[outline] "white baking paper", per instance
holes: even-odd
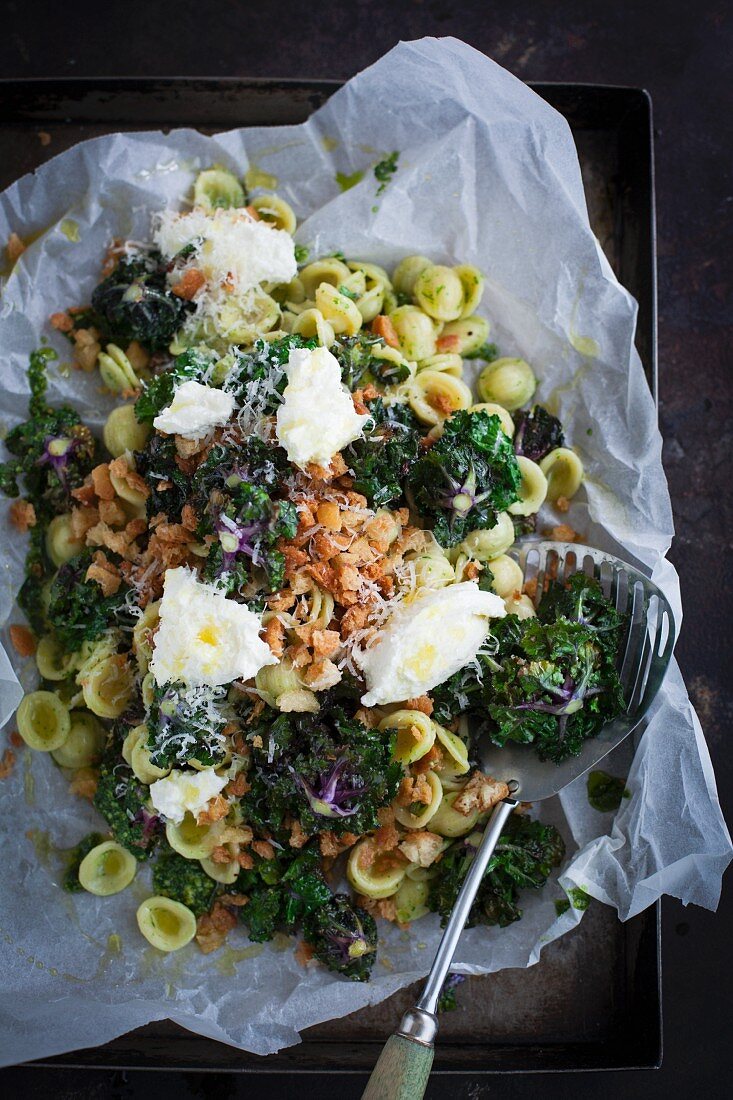
[[[2,417],[7,427],[26,415],[26,360],[44,333],[66,360],[69,348],[46,323],[50,312],[88,301],[111,237],[147,237],[151,212],[181,200],[198,168],[221,162],[241,175],[251,165],[272,174],[301,221],[297,236],[315,256],[335,250],[390,266],[406,254],[422,252],[440,261],[475,263],[488,275],[482,310],[503,353],[527,358],[541,379],[537,397],[557,409],[589,472],[585,488],[566,520],[596,545],[646,564],[679,611],[678,577],[664,558],[674,531],[654,407],[633,343],[637,304],[617,282],[588,224],[576,152],[566,121],[519,81],[475,50],[452,38],[403,43],[350,82],[302,126],[237,130],[208,139],[191,130],[98,137],[62,154],[10,188],[0,199],[0,239],[41,233],[17,264],[3,291],[1,321]],[[192,1030],[263,1055],[296,1042],[303,1028],[378,1001],[426,972],[439,935],[435,917],[420,921],[409,934],[386,924],[372,983],[358,986],[296,963],[289,943],[249,948],[243,934],[232,934],[232,948],[205,958],[194,946],[167,957],[146,946],[135,926],[135,908],[149,890],[144,868],[130,890],[117,897],[70,896],[59,889],[60,847],[73,845],[97,820],[88,804],[69,795],[67,781],[49,758],[27,752],[0,788],[4,872],[0,880],[2,973],[0,1062],[15,1062],[100,1043],[153,1019],[168,1017]],[[559,882],[524,900],[525,918],[505,930],[474,928],[463,935],[455,962],[473,974],[535,964],[544,946],[576,925],[583,913],[573,907],[558,919],[553,902],[575,885],[629,918],[665,893],[714,909],[732,846],[719,807],[707,748],[677,667],[673,666],[637,750],[623,745],[607,767],[627,779],[631,795],[614,819],[589,807],[582,778],[541,810],[562,829],[570,853]],[[69,399],[99,426],[110,406],[94,376],[55,372],[53,396]],[[5,525],[0,616],[8,617],[21,576],[24,545]],[[393,149],[400,153],[396,175],[379,196],[372,166]],[[1,718],[8,719],[20,696],[8,667],[0,666]],[[361,172],[362,182],[342,194],[335,175]]]

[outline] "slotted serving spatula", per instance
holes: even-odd
[[[431,1069],[438,1024],[436,1013],[438,999],[479,886],[507,819],[521,801],[535,802],[553,796],[618,746],[643,720],[661,685],[672,654],[675,638],[675,625],[672,611],[663,593],[641,572],[617,558],[587,546],[551,541],[528,544],[518,552],[525,581],[537,579],[535,603],[539,603],[545,578],[562,579],[580,570],[600,581],[604,595],[612,601],[619,612],[628,614],[628,630],[620,671],[627,709],[615,720],[605,724],[597,737],[585,741],[581,754],[558,765],[540,760],[530,746],[510,743],[499,750],[486,739],[479,746],[481,771],[507,783],[512,795],[494,807],[447,924],[422,993],[414,1008],[405,1014],[396,1033],[389,1038],[367,1084],[362,1100],[419,1100],[423,1097]]]

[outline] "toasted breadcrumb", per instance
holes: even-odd
[[[197,923],[196,941],[200,949],[204,954],[208,954],[220,948],[225,942],[228,934],[237,924],[237,916],[217,900],[210,913],[206,913],[199,917]]]
[[[498,802],[508,797],[509,791],[507,784],[502,781],[498,781],[477,771],[471,777],[454,801],[453,808],[457,813],[467,816],[476,810],[480,813],[484,813],[493,807]]]
[[[17,233],[11,232],[6,245],[6,252],[8,260],[13,265],[26,250],[26,245]]]
[[[0,780],[3,780],[11,775],[15,766],[16,760],[16,753],[11,749],[6,747],[0,760]]]
[[[36,650],[36,641],[34,636],[30,629],[26,626],[21,624],[12,624],[9,628],[9,633],[11,642],[17,654],[21,657],[25,658],[33,655]]]
[[[10,506],[9,513],[10,522],[15,528],[21,532],[25,532],[37,523],[35,509],[32,503],[23,499],[19,499],[12,502]]]

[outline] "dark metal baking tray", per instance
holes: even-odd
[[[480,1074],[655,1067],[661,1064],[661,1028],[659,906],[621,925],[611,910],[593,902],[578,929],[546,948],[537,966],[469,980],[460,990],[458,1010],[443,1017],[435,1073]],[[0,81],[0,183],[2,187],[78,141],[111,131],[192,126],[206,132],[248,125],[275,125],[302,121],[340,85],[325,81],[162,78]],[[568,119],[578,148],[592,225],[617,275],[639,301],[637,344],[651,388],[656,398],[656,298],[651,100],[641,89],[589,85],[537,84],[532,87]],[[308,1073],[308,1090],[315,1089],[320,1074],[363,1073],[375,1062],[382,1042],[414,995],[408,989],[377,1006],[305,1031],[303,1044],[264,1059],[192,1034],[169,1022],[156,1022],[100,1047],[43,1060],[54,1066],[220,1070],[257,1074]]]

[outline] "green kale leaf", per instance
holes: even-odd
[[[377,937],[376,923],[371,915],[361,908],[354,905],[346,894],[337,894],[331,896],[318,906],[312,907],[305,921],[304,938],[313,948],[315,957],[329,969],[353,981],[368,981],[376,957]]]
[[[401,767],[392,760],[389,739],[380,730],[368,729],[337,706],[330,708],[324,705],[317,714],[284,714],[273,719],[269,709],[263,714],[260,726],[252,727],[262,737],[262,747],[252,746],[252,763],[248,776],[251,788],[242,801],[245,820],[262,829],[270,829],[276,837],[286,840],[289,834],[288,821],[297,819],[308,836],[324,831],[362,833],[378,827],[377,810],[394,799],[401,775]]]
[[[434,445],[422,454],[408,472],[407,481],[418,512],[432,521],[435,537],[442,546],[451,547],[462,541],[471,530],[495,527],[498,513],[504,511],[518,499],[521,475],[511,443],[502,430],[499,418],[483,411],[476,413],[460,411],[445,421],[443,433]]]
[[[167,282],[167,264],[159,253],[152,251],[121,257],[113,270],[96,288],[92,295],[92,307],[96,315],[97,326],[107,339],[123,344],[136,340],[151,351],[161,350],[167,346],[192,309],[194,304],[173,294]]]
[[[150,380],[145,386],[134,406],[136,418],[139,422],[152,425],[154,419],[172,403],[176,389],[186,381],[195,381],[200,382],[212,371],[216,358],[208,349],[191,348],[176,357],[172,365]]]
[[[84,642],[94,641],[117,622],[124,605],[128,587],[122,583],[115,594],[105,597],[98,582],[84,580],[94,552],[88,548],[61,566],[52,583],[46,616],[62,646],[68,651],[77,652]]]
[[[519,905],[520,891],[526,889],[539,889],[544,885],[553,868],[559,866],[566,850],[563,841],[556,828],[516,813],[509,818],[480,886],[468,918],[467,927],[482,924],[505,926],[521,918],[522,911]],[[466,873],[475,853],[472,836],[454,842],[436,865],[436,876],[431,880],[428,906],[439,914],[443,925],[447,923]]]
[[[78,413],[66,405],[53,409],[44,402],[47,385],[46,367],[49,361],[58,357],[51,348],[39,348],[31,354],[28,373],[31,392],[29,403],[29,420],[9,430],[4,442],[11,458],[0,465],[0,491],[11,497],[18,497],[21,491],[20,482],[29,501],[34,505],[37,521],[44,524],[56,515],[70,511],[71,491],[81,485],[97,460],[97,445],[88,428],[81,423]]]
[[[395,363],[389,360],[380,358],[373,353],[373,346],[383,344],[380,336],[361,333],[351,337],[339,337],[330,349],[340,364],[344,384],[352,391],[370,382],[385,385],[395,385],[409,377],[409,368],[405,365]]]
[[[490,731],[492,740],[500,746],[511,740],[523,743],[533,743],[541,759],[550,759],[556,763],[580,753],[585,740],[596,735],[604,723],[618,716],[625,706],[617,668],[623,621],[602,593],[598,581],[576,573],[565,586],[555,582],[541,600],[537,618],[524,620],[521,636],[492,678],[492,699],[487,710],[494,724]]]
[[[403,498],[405,481],[418,458],[421,434],[419,424],[408,406],[394,404],[386,405],[381,397],[367,402],[373,425],[368,426],[363,438],[356,441],[345,450],[344,455],[354,479],[354,489],[366,496],[371,507],[378,508],[397,504]]]
[[[178,683],[154,686],[146,720],[151,763],[158,768],[182,766],[193,760],[206,766],[219,764],[225,756],[223,729],[229,719],[225,688],[212,688],[206,685],[190,688]]]

